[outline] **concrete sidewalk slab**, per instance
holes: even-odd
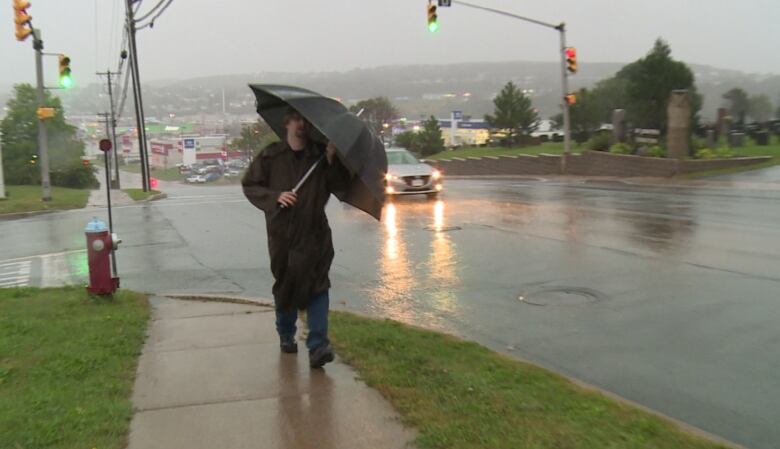
[[[272,309],[259,306],[152,298],[153,315],[149,336],[139,363],[133,398],[137,411],[132,421],[129,449],[180,448],[194,449],[219,447],[230,448],[408,448],[415,432],[402,426],[395,411],[378,393],[356,379],[356,373],[338,360],[319,371],[308,368],[308,355],[304,349],[297,355],[279,353]]]

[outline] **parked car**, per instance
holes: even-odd
[[[206,174],[204,178],[204,182],[212,182],[218,180],[221,176],[222,175],[218,172],[211,172]]]
[[[388,161],[388,172],[385,177],[386,191],[388,196],[397,195],[425,194],[430,198],[435,198],[443,190],[442,173],[429,165],[421,162],[406,149],[397,147],[386,148],[386,153]]]
[[[205,183],[207,178],[203,175],[193,175],[186,178],[186,182],[191,183]]]

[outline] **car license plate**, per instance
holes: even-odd
[[[415,187],[419,187],[424,185],[424,181],[421,179],[416,179],[412,180],[412,186]]]

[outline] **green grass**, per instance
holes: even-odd
[[[162,169],[151,167],[151,177],[164,181],[180,181],[184,180],[185,176],[181,175],[176,167],[166,169]],[[141,166],[137,164],[126,164],[120,168],[122,170],[133,173],[141,173]]]
[[[129,425],[133,410],[130,398],[138,357],[144,340],[149,313],[148,301],[144,295],[122,290],[113,299],[90,297],[82,286],[53,289],[16,288],[0,290],[0,442],[0,446],[9,448],[108,449],[125,447]]]
[[[143,189],[138,189],[134,188],[132,189],[123,189],[123,191],[129,195],[134,201],[138,201],[145,200],[152,196],[161,193],[156,190],[151,190],[147,192],[144,192]]]
[[[501,147],[467,148],[441,152],[424,158],[428,160],[451,159],[455,157],[465,158],[470,157],[497,156],[511,156],[524,154],[527,155],[538,155],[542,153],[553,154],[563,154],[564,146],[563,142],[550,142],[534,146],[513,148]],[[574,144],[572,150],[573,153],[578,153],[582,150]]]
[[[90,190],[82,189],[73,189],[57,187],[52,187],[52,200],[44,203],[41,199],[42,191],[40,186],[32,186],[6,185],[6,199],[0,200],[0,214],[16,213],[49,210],[57,210],[82,208],[86,206],[90,194]]]
[[[493,352],[477,344],[389,321],[378,321],[344,313],[333,313],[331,331],[334,345],[342,358],[357,369],[367,384],[379,390],[398,410],[404,422],[420,431],[416,443],[420,449],[435,448],[527,448],[614,449],[723,448],[721,446],[685,432],[658,417],[577,386],[556,374]]]

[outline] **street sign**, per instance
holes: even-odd
[[[184,139],[184,148],[188,149],[192,149],[195,148],[195,139],[187,138],[189,139]]]
[[[112,147],[112,142],[108,139],[101,139],[99,143],[99,149],[104,152],[106,152],[110,151]]]
[[[451,0],[438,0],[438,6],[443,7],[450,7],[451,5]]]
[[[454,120],[462,120],[462,111],[452,111],[452,116]]]

